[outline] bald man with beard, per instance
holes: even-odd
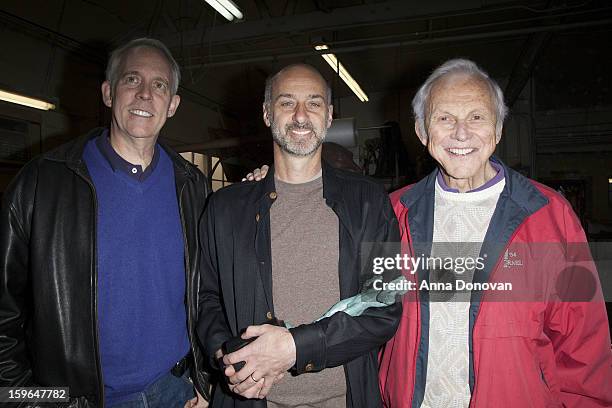
[[[299,64],[286,67],[267,80],[262,118],[273,134],[274,164],[264,181],[239,183],[219,191],[211,198],[201,229],[203,247],[202,308],[198,332],[211,363],[219,368],[227,381],[227,387],[218,386],[214,393],[212,407],[265,407],[374,408],[382,406],[377,380],[377,353],[380,346],[394,334],[401,312],[401,304],[369,309],[359,316],[351,316],[343,312],[315,321],[339,300],[355,296],[360,291],[360,257],[363,243],[399,241],[399,230],[384,187],[361,175],[331,167],[321,160],[322,143],[332,120],[331,91],[321,74],[311,66]],[[237,351],[225,354],[222,346],[228,339],[238,335],[252,342]],[[293,325],[273,325],[281,319]]]

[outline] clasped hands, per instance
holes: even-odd
[[[293,337],[287,328],[265,324],[254,326],[249,326],[241,337],[245,339],[256,337],[254,341],[242,348],[230,354],[223,355],[221,349],[216,352],[217,358],[222,358],[225,366],[224,373],[227,378],[229,387],[231,391],[246,398],[265,398],[274,384],[279,382],[290,368],[294,366],[296,359],[296,349]],[[244,361],[245,366],[236,372],[232,364]]]

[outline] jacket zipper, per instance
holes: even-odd
[[[97,280],[98,276],[97,265],[97,261],[93,261],[92,289],[94,293],[93,299],[92,312],[94,319],[94,332],[95,346],[96,368],[99,381],[98,385],[100,390],[98,402],[100,407],[104,408],[104,387],[100,360],[99,345],[98,311],[97,308]],[[88,185],[92,193],[92,199],[94,212],[93,221],[93,230],[91,243],[92,247],[92,260],[97,259],[96,244],[97,210],[97,201],[95,187],[91,181],[77,168],[76,172]]]
[[[476,365],[474,361],[474,357],[472,355],[472,362],[474,369],[474,384],[472,393],[470,398],[470,402],[467,408],[471,408],[475,407],[474,396],[476,395],[477,387]],[[477,322],[479,316],[482,309],[482,305],[486,294],[483,294],[478,311],[475,317],[472,332],[472,351],[474,348],[473,332]],[[501,253],[508,249],[508,248],[513,241],[517,233],[518,227],[517,228],[507,241]],[[488,280],[490,281],[493,279],[501,258],[498,259],[494,265]]]

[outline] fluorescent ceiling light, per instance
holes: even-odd
[[[243,19],[243,14],[234,2],[230,0],[204,0],[220,14],[229,21],[233,21],[235,18],[239,20]]]
[[[14,93],[6,91],[0,90],[0,100],[34,108],[44,110],[51,110],[56,108],[55,105],[45,101],[29,97],[24,96]]]
[[[353,78],[341,63],[340,63],[335,55],[336,54],[320,54],[323,58],[332,68],[355,94],[359,98],[361,102],[366,102],[369,100],[368,97],[357,82]],[[314,47],[317,50],[326,50],[330,48],[326,45],[318,45]]]
[[[216,0],[237,19],[239,20],[243,19],[243,15],[242,13],[234,2],[230,0]]]

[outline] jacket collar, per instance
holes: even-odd
[[[342,198],[342,184],[338,177],[338,171],[333,167],[323,160],[322,163],[323,193],[324,200],[331,202],[340,202]]]
[[[538,190],[528,178],[508,167],[496,156],[492,156],[491,159],[503,167],[505,174],[505,185],[502,196],[513,201],[528,214],[532,214],[548,203],[548,199]],[[435,183],[439,168],[435,170],[404,193],[400,199],[401,203],[407,208],[411,208],[419,200],[424,197],[432,200],[435,193]]]
[[[323,196],[325,199],[333,202],[337,202],[341,200],[341,184],[338,179],[337,170],[324,161],[322,161]],[[265,178],[261,181],[256,183],[255,189],[256,199],[257,202],[264,199],[269,200],[270,194],[276,191],[275,182],[275,169],[274,165],[271,165]]]
[[[529,179],[518,172],[508,167],[498,158],[493,155],[492,160],[499,164],[504,168],[506,185],[502,194],[507,194],[507,198],[513,201],[529,215],[533,214],[541,208],[549,203],[549,201],[544,194],[539,191]]]
[[[44,154],[43,156],[45,159],[62,162],[65,162],[67,166],[73,169],[80,169],[84,165],[83,154],[86,146],[88,142],[102,134],[108,128],[99,127],[93,129],[86,134],[79,137]],[[175,170],[179,171],[188,177],[192,178],[197,175],[193,172],[196,171],[196,167],[184,159],[164,142],[160,140],[157,141],[168,155],[174,164]]]

